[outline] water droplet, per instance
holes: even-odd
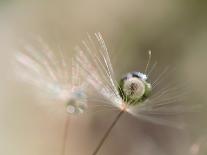
[[[75,112],[76,111],[74,106],[72,105],[68,105],[66,109],[67,112],[71,114],[74,114]]]
[[[78,92],[75,92],[72,97],[66,104],[67,108],[66,106],[66,111],[71,114],[79,114],[84,112],[87,107],[87,102],[86,95],[82,92],[80,93],[81,92],[76,93]]]

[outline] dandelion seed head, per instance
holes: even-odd
[[[71,65],[66,59],[66,57],[63,52],[59,47],[57,51],[52,50],[40,37],[34,39],[34,45],[26,42],[24,44],[20,49],[16,51],[14,58],[14,64],[15,72],[17,76],[20,80],[24,80],[28,84],[34,86],[38,94],[45,95],[51,99],[54,99],[61,103],[65,104],[67,113],[73,114],[82,113],[87,107],[87,103],[85,91],[86,85],[84,81],[80,77],[79,66],[72,61]]]
[[[143,96],[145,90],[144,83],[142,81],[137,78],[133,78],[135,77],[128,79],[124,82],[123,86],[123,90],[128,97],[129,95],[133,98],[141,98],[139,97]]]

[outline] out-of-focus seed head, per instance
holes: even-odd
[[[69,100],[66,104],[66,111],[70,114],[79,114],[84,112],[87,107],[87,100],[86,96],[84,92],[80,90],[81,91],[78,91],[74,92]]]
[[[147,82],[147,75],[144,74],[140,72],[130,72],[121,79],[119,85],[119,92],[122,98],[126,103],[126,104],[135,105],[145,100],[149,96],[152,89],[151,84]]]

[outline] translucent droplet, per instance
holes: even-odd
[[[148,76],[140,72],[130,72],[120,80],[119,89],[120,96],[121,96],[124,101],[128,104],[134,105],[144,101],[145,100],[146,100],[150,93],[152,88],[151,89],[151,84],[146,81]]]
[[[74,114],[75,112],[76,111],[74,106],[72,105],[68,105],[66,109],[67,112],[71,114]]]
[[[77,91],[79,92],[74,92],[71,98],[70,99],[66,104],[66,111],[70,114],[79,114],[84,112],[87,107],[87,100],[86,95],[81,91]]]

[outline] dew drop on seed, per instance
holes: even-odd
[[[66,111],[70,114],[79,114],[84,112],[87,107],[87,102],[86,95],[82,92],[75,92],[72,96],[70,100],[66,103]]]
[[[66,111],[70,114],[74,114],[75,112],[76,111],[74,106],[72,105],[68,105],[66,109]]]

